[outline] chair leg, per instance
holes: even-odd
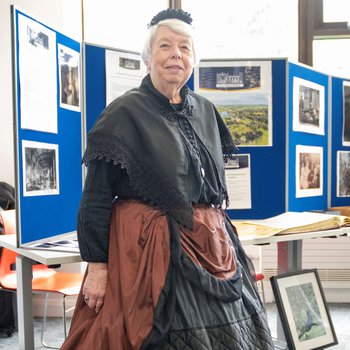
[[[63,295],[63,299],[62,303],[63,311],[62,309],[63,315],[63,319],[64,335],[65,340],[67,337],[67,333],[66,316],[66,306],[65,302],[66,298],[65,299],[66,295]]]
[[[60,347],[51,345],[46,343],[44,340],[44,334],[46,326],[47,316],[47,310],[49,293],[46,293],[45,299],[44,310],[42,325],[41,332],[41,344],[46,348],[56,349],[60,349]],[[65,322],[65,302],[63,302],[63,306],[64,310],[63,312],[64,318],[64,322]],[[64,332],[66,338],[66,327],[65,323],[64,324]]]

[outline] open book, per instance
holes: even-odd
[[[240,237],[248,237],[252,238],[267,237],[277,235],[308,232],[334,229],[346,226],[350,226],[350,218],[349,216],[310,212],[287,212],[276,216],[262,220],[246,221],[233,221],[233,223],[236,227]]]

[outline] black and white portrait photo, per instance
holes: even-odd
[[[346,146],[350,146],[350,82],[344,81],[343,84],[343,145]]]
[[[324,135],[325,107],[324,86],[305,80],[295,77],[294,76],[293,83],[293,130],[298,131]]]

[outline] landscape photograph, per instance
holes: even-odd
[[[254,146],[262,146],[269,145],[269,126],[268,105],[242,105],[218,104],[216,107],[226,124],[237,145]]]

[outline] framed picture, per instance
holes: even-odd
[[[289,350],[323,349],[338,344],[337,339],[328,309],[318,274],[317,269],[308,269],[271,277],[270,279],[278,311]]]

